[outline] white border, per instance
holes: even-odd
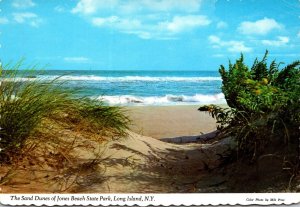
[[[142,206],[155,205],[153,206],[161,205],[165,206],[174,205],[183,205],[187,206],[194,205],[264,205],[281,205],[283,204],[288,205],[300,203],[300,193],[238,193],[234,194],[226,193],[202,193],[200,194],[0,194],[0,203],[3,205],[35,205],[39,206],[44,205],[50,206],[59,205],[91,205],[96,206],[103,205],[101,206],[116,205],[126,205],[130,206],[135,205]],[[131,198],[137,198],[134,200]]]

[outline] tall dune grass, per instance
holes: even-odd
[[[16,152],[22,148],[26,140],[30,135],[34,134],[37,128],[43,127],[42,123],[43,119],[51,118],[55,120],[58,117],[65,117],[63,121],[67,121],[71,116],[78,121],[83,120],[103,132],[108,131],[118,135],[122,135],[126,134],[127,126],[129,122],[128,118],[123,114],[121,108],[106,106],[101,102],[89,100],[76,96],[76,91],[68,89],[63,89],[63,82],[58,79],[48,81],[35,78],[26,79],[25,74],[29,74],[19,70],[21,63],[13,65],[7,65],[0,68],[0,146],[0,160],[8,152]],[[34,70],[30,70],[31,77],[34,77]],[[21,78],[19,73],[22,73]]]

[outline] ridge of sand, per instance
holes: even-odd
[[[154,138],[143,136],[130,131],[127,138],[123,138],[118,140],[109,141],[104,145],[80,136],[76,141],[85,147],[76,147],[72,153],[74,157],[68,159],[72,161],[85,163],[86,167],[80,170],[76,175],[72,184],[68,187],[64,187],[64,193],[144,193],[195,192],[195,183],[198,183],[207,174],[207,170],[213,168],[218,165],[218,158],[217,153],[222,153],[226,148],[224,144],[219,142],[208,144],[193,143],[181,145],[163,142]],[[69,170],[54,176],[50,172],[46,175],[40,167],[35,165],[36,170],[22,170],[6,185],[2,185],[2,193],[47,193],[60,192],[59,189],[63,189],[62,185],[53,184],[58,179],[71,180],[72,176],[65,178],[63,176],[68,174]],[[99,155],[99,162],[92,166],[93,161]],[[68,131],[64,133],[71,137],[72,132]],[[214,179],[210,182],[219,182]],[[86,165],[90,159],[90,164]],[[34,180],[39,177],[38,181]],[[74,166],[74,170],[78,169]]]

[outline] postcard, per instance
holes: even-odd
[[[283,205],[299,204],[300,200],[300,22],[300,2],[296,0],[141,0],[0,0],[0,161],[0,203],[4,205],[144,205]]]

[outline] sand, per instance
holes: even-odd
[[[211,187],[216,183],[223,182],[223,178],[209,174],[209,170],[215,168],[219,162],[218,154],[222,154],[228,147],[222,143],[199,143],[177,144],[164,142],[157,139],[160,138],[196,135],[214,130],[216,125],[214,120],[206,113],[196,111],[198,106],[154,106],[150,107],[129,107],[127,112],[133,122],[132,131],[128,131],[128,136],[115,140],[99,141],[91,139],[90,134],[84,131],[73,131],[58,125],[50,129],[54,134],[53,143],[64,143],[64,145],[60,144],[60,148],[53,148],[51,142],[41,142],[38,148],[32,149],[28,155],[31,164],[20,165],[13,171],[17,173],[5,184],[1,186],[0,192],[5,193],[124,193],[164,193],[173,192],[177,193],[190,192],[213,192],[217,190]],[[46,159],[38,155],[44,153],[49,161],[48,155],[55,155],[60,163],[47,164]],[[0,175],[4,175],[10,168],[1,167]]]
[[[187,135],[192,136],[210,132],[216,130],[216,120],[211,117],[207,112],[201,112],[197,110],[200,106],[194,106],[189,105],[187,106],[137,106],[127,107],[127,113],[132,121],[132,126],[131,124],[130,130],[139,134],[159,139],[164,138],[187,136]]]
[[[5,185],[1,186],[0,192],[3,193],[114,193],[170,193],[197,192],[197,185],[201,185],[201,189],[205,192],[209,192],[213,190],[209,185],[220,182],[214,175],[207,181],[207,168],[214,168],[219,164],[217,153],[221,153],[227,148],[218,143],[212,144],[207,144],[193,143],[181,145],[163,142],[157,139],[140,135],[129,131],[128,136],[121,139],[99,144],[95,141],[89,140],[77,133],[76,143],[77,147],[70,153],[74,156],[67,156],[72,168],[56,170],[54,168],[44,167],[35,163],[26,166],[26,169],[19,169],[9,182]],[[74,133],[65,131],[70,136],[68,139],[72,140]],[[89,164],[95,159],[100,159],[98,164]],[[0,172],[6,170],[0,167]],[[77,167],[85,165],[84,168]]]

